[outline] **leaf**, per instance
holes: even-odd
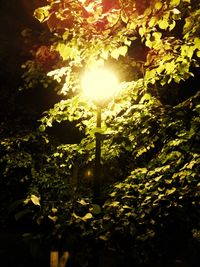
[[[161,29],[165,29],[163,30],[167,29],[168,25],[169,27],[168,21],[164,19],[164,20],[159,21],[158,24],[160,28]]]
[[[151,8],[146,8],[148,9],[145,9],[144,14],[145,16],[149,16],[152,12],[152,9]]]
[[[115,207],[119,206],[120,202],[116,201],[114,201],[108,206]]]
[[[156,26],[155,25],[157,21],[157,17],[151,17],[151,18],[148,24],[149,26],[150,27]]]
[[[54,222],[56,222],[58,218],[57,216],[53,216],[49,215],[48,218]]]
[[[175,8],[172,10],[173,14],[177,15],[181,13],[180,10],[179,10],[176,8]]]
[[[84,221],[90,220],[89,219],[93,218],[93,217],[92,213],[88,213],[84,216],[80,218]]]
[[[156,10],[160,10],[162,7],[162,3],[160,2],[156,2],[155,7]]]
[[[55,213],[57,213],[58,209],[56,208],[52,208],[52,212]]]
[[[112,49],[111,56],[112,57],[117,60],[118,59],[120,54],[118,49],[114,49],[113,51]]]
[[[145,29],[142,27],[139,28],[139,33],[141,37],[143,37],[145,33]]]
[[[197,51],[196,55],[197,53],[197,57],[199,57],[200,59],[200,51]]]
[[[162,33],[160,32],[154,32],[153,35],[154,38],[157,43],[161,38],[162,36]]]
[[[176,188],[174,187],[171,189],[167,189],[166,191],[166,195],[168,195],[173,194],[176,190]]]
[[[50,6],[46,6],[38,8],[34,11],[34,14],[33,14],[35,18],[39,20],[41,23],[47,20],[49,16],[49,12]]]
[[[98,239],[105,241],[107,241],[109,237],[106,235],[102,235],[98,237],[100,238]]]
[[[89,204],[83,199],[79,200],[81,201],[76,201],[79,203],[84,206]]]
[[[60,54],[63,59],[64,60],[65,60],[69,59],[72,55],[73,49],[70,47],[62,43],[59,43],[56,48],[56,49]]]
[[[140,103],[143,103],[147,101],[151,100],[152,97],[149,93],[145,93],[142,97],[140,101]]]
[[[101,212],[101,207],[99,205],[95,204],[93,204],[92,207],[92,212],[95,214],[100,214]]]
[[[40,125],[39,127],[39,131],[42,132],[44,132],[46,129],[45,125]]]
[[[127,23],[129,21],[129,17],[127,15],[125,11],[124,13],[123,9],[121,13],[121,18],[123,22]]]
[[[118,13],[109,13],[109,15],[107,17],[108,23],[109,21],[110,27],[111,27],[117,23],[119,19],[120,14]]]
[[[118,48],[119,52],[120,55],[125,56],[127,54],[128,48],[127,46],[122,46]]]
[[[200,50],[200,38],[196,37],[194,39],[194,44],[197,49]]]
[[[194,110],[198,113],[200,114],[200,104],[198,104],[195,108]],[[199,50],[199,52],[200,52],[200,51]],[[200,55],[199,56],[200,58]]]
[[[34,195],[31,195],[30,199],[34,205],[40,206],[40,198]]]
[[[175,7],[173,6],[178,6],[180,4],[180,0],[171,0],[170,2],[170,6]]]

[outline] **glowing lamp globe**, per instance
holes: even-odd
[[[97,69],[89,70],[84,73],[81,80],[81,84],[84,96],[93,100],[96,104],[101,104],[108,100],[113,96],[114,96],[118,89],[119,88],[118,81],[117,77],[115,75],[111,70],[103,68],[99,68]]]

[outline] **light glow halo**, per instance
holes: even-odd
[[[106,68],[98,68],[87,70],[83,75],[81,81],[81,86],[83,91],[83,95],[87,98],[91,99],[97,103],[101,103],[105,101],[110,99],[111,97],[115,95],[119,87],[119,83],[117,78],[115,74],[110,70]]]

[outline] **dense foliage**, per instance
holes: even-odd
[[[31,50],[32,58],[23,65],[26,88],[38,87],[43,88],[50,87],[64,97],[42,116],[39,129],[41,133],[2,139],[0,144],[3,149],[1,160],[4,180],[10,182],[14,177],[15,183],[22,183],[27,192],[21,193],[26,210],[31,213],[36,224],[43,226],[48,224],[50,230],[47,235],[50,240],[56,240],[77,256],[72,258],[73,266],[92,266],[96,247],[116,266],[125,260],[127,265],[153,262],[158,263],[168,260],[170,265],[175,260],[186,260],[187,251],[191,252],[190,247],[196,247],[190,259],[197,257],[199,246],[199,227],[200,217],[199,210],[200,184],[199,180],[200,164],[199,146],[200,142],[200,97],[198,85],[200,54],[200,28],[199,24],[200,4],[192,0],[140,1],[101,0],[91,1],[48,0],[46,5],[35,10],[34,16],[49,29],[39,37],[40,43]],[[121,92],[103,109],[102,142],[101,206],[94,202],[92,196],[92,187],[95,147],[95,136],[96,106],[90,101],[84,98],[81,91],[80,78],[85,69],[104,65],[110,67],[118,74],[121,84]],[[78,144],[67,144],[49,143],[49,138],[44,132],[57,123],[67,122],[78,129],[82,137]],[[18,219],[24,212],[21,205],[22,212],[16,214]],[[24,32],[25,39],[31,37]],[[116,261],[110,255],[115,255]]]

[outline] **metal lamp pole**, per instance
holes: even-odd
[[[94,189],[94,198],[97,203],[99,202],[100,198],[100,194],[101,176],[101,162],[100,164],[101,156],[101,135],[100,131],[99,131],[95,133],[96,144],[95,149],[95,160],[94,185],[93,183]],[[97,108],[97,117],[96,124],[97,130],[100,130],[101,128],[101,106],[98,105]]]
[[[95,160],[94,173],[93,188],[94,200],[98,203],[100,199],[101,175],[101,162],[100,164],[101,156],[101,146],[102,134],[100,133],[101,125],[101,109],[103,108],[102,101],[106,102],[115,94],[118,87],[118,81],[116,77],[113,72],[105,68],[100,67],[96,68],[87,70],[82,77],[81,83],[83,90],[85,96],[92,99],[96,105],[97,109],[97,119],[96,123],[97,131],[95,135],[96,146],[95,149]]]

